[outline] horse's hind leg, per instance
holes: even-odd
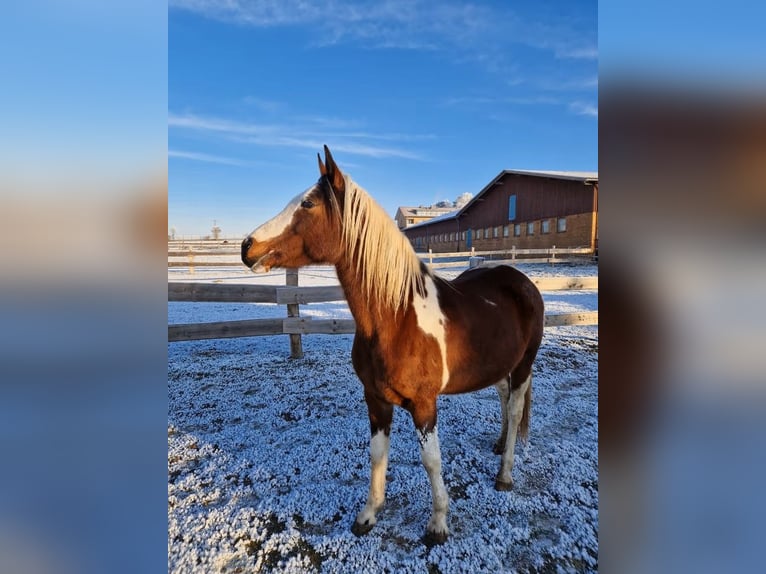
[[[370,487],[367,501],[362,511],[358,514],[351,530],[355,535],[360,536],[369,532],[377,522],[376,515],[383,505],[385,499],[386,477],[390,440],[390,432],[393,415],[393,406],[389,403],[383,401],[365,391],[365,398],[367,402],[371,433],[370,448],[371,471],[370,476]]]
[[[521,427],[522,438],[526,439],[531,399],[531,365],[523,367],[519,367],[512,373],[510,398],[507,402],[507,434],[499,472],[496,478],[495,490],[511,490],[513,486],[512,472],[514,461],[514,451],[517,435]]]
[[[510,387],[511,384],[510,377],[506,377],[494,385],[498,393],[499,398],[502,421],[501,431],[499,436],[493,447],[493,452],[498,455],[502,454],[504,451],[507,435],[508,427],[508,402],[511,394]]]

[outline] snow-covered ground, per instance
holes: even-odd
[[[451,498],[449,520],[451,536],[446,544],[428,548],[421,541],[431,509],[430,490],[409,415],[397,408],[392,433],[386,504],[373,531],[358,539],[349,529],[365,501],[369,482],[369,429],[362,389],[350,363],[351,335],[315,335],[303,337],[304,359],[290,360],[287,336],[213,340],[169,344],[168,484],[168,564],[170,572],[363,572],[596,571],[598,552],[597,366],[598,360],[598,327],[547,328],[534,372],[530,441],[526,448],[517,445],[513,492],[496,492],[493,487],[500,460],[491,450],[500,426],[499,402],[493,388],[470,394],[439,398],[439,425],[444,479]],[[177,323],[284,316],[285,306],[261,304],[169,303],[169,323]],[[284,284],[284,271],[259,276],[234,268],[168,269],[169,280]],[[597,295],[594,291],[544,293],[547,313],[597,310]],[[594,265],[518,265],[529,275],[597,276]],[[351,317],[344,302],[302,305],[300,314],[318,317]],[[332,268],[301,269],[300,285],[336,284]],[[449,268],[440,274],[451,278],[462,270]]]

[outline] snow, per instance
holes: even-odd
[[[421,542],[431,510],[430,490],[409,415],[398,408],[394,415],[385,505],[372,532],[358,539],[349,531],[356,514],[364,506],[369,486],[369,426],[361,386],[350,363],[352,335],[315,335],[303,337],[304,359],[290,360],[288,337],[282,336],[171,343],[168,347],[168,566],[170,572],[356,572],[596,571],[598,549],[597,365],[598,359],[598,327],[547,328],[533,373],[533,401],[529,445],[517,447],[513,492],[496,492],[492,486],[501,460],[491,452],[501,421],[496,392],[491,388],[471,394],[439,398],[439,428],[444,479],[450,498],[449,526],[452,534],[446,544],[429,548]],[[195,322],[285,316],[285,306],[259,304],[169,303],[169,323]],[[171,280],[284,284],[284,271],[259,276],[236,268],[207,268],[191,273],[169,269]],[[597,310],[596,291],[544,293],[547,313]],[[530,275],[598,275],[594,265],[518,265]],[[350,318],[344,302],[301,305],[301,315]],[[324,285],[338,282],[331,267],[301,269],[300,285]],[[441,275],[456,276],[461,270],[449,269]]]

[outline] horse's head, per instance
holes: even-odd
[[[244,239],[241,250],[243,263],[256,272],[267,272],[273,267],[295,268],[311,264],[326,263],[335,264],[341,256],[341,217],[345,187],[344,176],[335,163],[328,148],[324,146],[325,162],[318,156],[320,177],[317,183],[294,198],[279,214],[256,229]]]

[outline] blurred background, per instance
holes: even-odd
[[[164,263],[167,197],[167,5],[146,0],[109,2],[37,0],[6,6],[0,19],[0,76],[3,86],[0,92],[0,462],[0,572],[150,572],[164,569],[167,529],[166,382],[166,293]]]
[[[703,6],[688,2],[640,4],[601,2],[599,8],[599,154],[601,186],[600,291],[600,332],[602,343],[599,372],[600,567],[607,572],[748,572],[760,569],[766,505],[762,490],[766,465],[766,307],[761,301],[766,285],[766,50],[756,22],[763,20],[764,6],[748,2],[716,3]]]
[[[34,1],[6,10],[0,21],[0,73],[4,87],[0,94],[0,432],[0,572],[138,572],[162,570],[166,559],[166,375],[167,5],[150,2]],[[753,571],[760,565],[766,507],[762,492],[766,471],[766,304],[766,70],[762,5],[751,3],[601,3],[599,7],[601,236],[600,489],[600,564],[603,571],[635,572]]]

